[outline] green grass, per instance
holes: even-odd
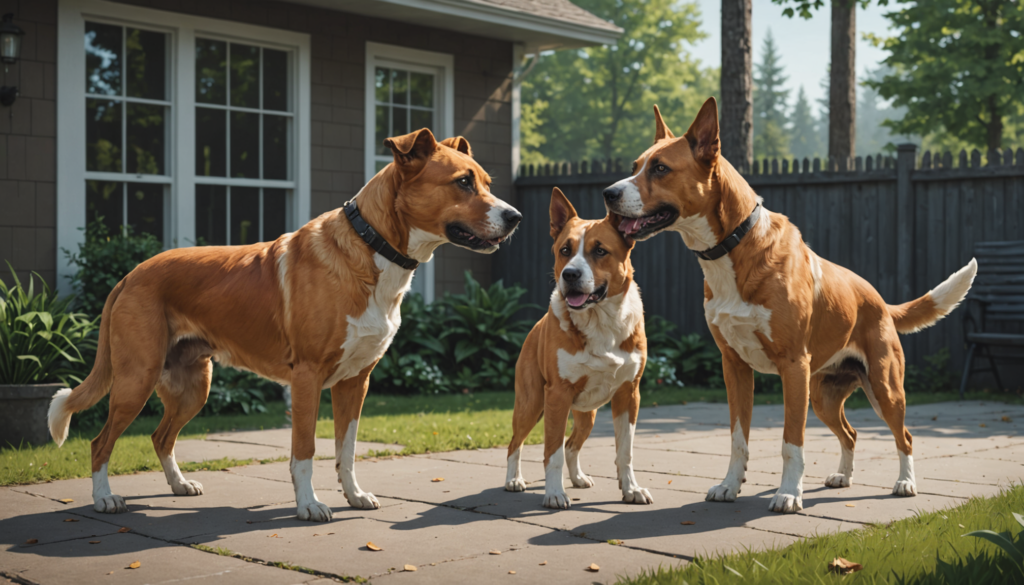
[[[700,557],[682,568],[659,567],[618,581],[619,585],[705,585],[725,583],[759,584],[764,583],[808,584],[831,583],[872,583],[939,584],[1024,583],[1024,571],[996,546],[982,539],[961,535],[980,529],[1016,533],[1021,529],[1010,512],[1024,511],[1024,486],[1017,485],[992,498],[974,498],[961,505],[851,532],[837,533],[806,539],[784,548],[757,552],[745,552],[712,558]],[[863,570],[843,577],[828,573],[827,565],[836,556],[864,565]]]
[[[401,455],[506,446],[511,437],[511,412],[515,398],[512,392],[489,392],[466,395],[400,396],[370,394],[364,405],[358,437],[360,441],[403,444],[406,448],[399,453],[389,450],[373,453],[369,456]],[[66,443],[59,449],[52,442],[44,446],[0,449],[0,485],[26,484],[90,476],[90,442],[99,430],[73,428]],[[113,476],[162,469],[148,437],[159,425],[159,417],[138,417],[117,442],[108,469]],[[271,403],[267,413],[201,417],[190,422],[181,433],[180,439],[202,438],[209,432],[282,427],[285,421],[283,403]],[[642,393],[641,404],[645,406],[679,404],[691,402],[726,402],[725,390],[665,387]],[[254,460],[223,459],[181,465],[184,470],[208,469],[213,470],[258,463]],[[334,434],[329,401],[323,401],[316,433],[318,437],[332,438]],[[909,405],[952,400],[959,397],[954,393],[908,394]],[[1023,402],[1019,396],[975,393],[967,395],[972,400]],[[848,408],[869,408],[868,403],[862,392],[856,392],[847,402]],[[782,403],[780,394],[755,394],[756,404]],[[539,444],[543,437],[543,425],[538,425],[527,439],[527,444]]]

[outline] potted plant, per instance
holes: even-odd
[[[47,413],[50,400],[59,389],[79,385],[88,365],[83,353],[89,356],[95,352],[99,318],[90,319],[85,315],[68,310],[73,297],[59,298],[37,274],[30,276],[27,291],[11,268],[12,287],[0,280],[0,447],[25,443],[41,445],[49,441]],[[36,292],[34,278],[39,278],[41,290]]]

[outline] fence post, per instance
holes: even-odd
[[[914,222],[915,212],[913,187],[911,181],[911,175],[915,166],[917,145],[909,143],[904,143],[897,146],[898,154],[896,164],[897,183],[896,194],[897,258],[896,269],[899,285],[897,302],[903,302],[912,298],[914,281],[913,276],[914,272],[913,261],[915,244],[914,239]]]

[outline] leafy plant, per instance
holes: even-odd
[[[906,392],[943,392],[954,388],[955,378],[949,367],[950,357],[950,351],[945,346],[934,354],[923,357],[926,364],[923,368],[913,364],[907,364],[906,369],[904,388]]]
[[[1024,531],[1018,533],[1015,539],[1009,531],[997,533],[991,530],[976,530],[963,535],[964,536],[972,536],[984,539],[997,545],[1012,559],[1024,577],[1024,535]],[[1024,528],[1024,516],[1017,513],[1012,513],[1015,520]],[[943,569],[941,561],[939,563],[940,572]]]
[[[68,310],[73,297],[59,298],[40,277],[42,291],[35,292],[35,275],[29,277],[28,290],[24,289],[8,262],[14,285],[9,286],[0,280],[0,384],[34,384],[58,381],[68,385],[80,384],[87,368],[83,353],[95,350],[98,320]]]
[[[658,385],[658,380],[678,380],[677,385],[691,385],[715,387],[724,387],[723,383],[715,381],[721,379],[721,355],[717,347],[696,333],[678,336],[673,335],[678,326],[661,316],[653,315],[646,318],[645,325],[648,347],[648,362],[642,383],[644,388],[650,389]]]

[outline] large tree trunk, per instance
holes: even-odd
[[[721,99],[720,130],[722,155],[743,173],[749,171],[753,158],[753,107],[752,84],[752,4],[751,0],[721,0],[722,48],[720,94]]]
[[[833,0],[831,10],[831,54],[829,110],[829,157],[836,159],[840,170],[847,170],[847,160],[855,155],[856,87],[855,47],[856,37],[856,2],[852,0]]]

